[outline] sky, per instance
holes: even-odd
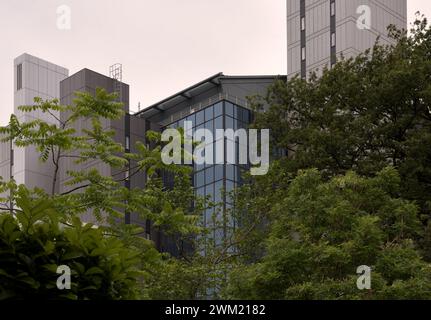
[[[130,84],[130,111],[137,111],[139,102],[143,108],[219,72],[231,75],[286,74],[286,25],[285,0],[74,0],[0,0],[0,71],[0,125],[6,125],[13,110],[13,59],[23,53],[28,53],[69,69],[70,75],[86,67],[109,76],[109,65],[120,62],[123,66],[123,81]],[[414,20],[414,13],[419,10],[431,18],[431,2],[427,0],[408,0],[408,21]],[[71,30],[59,29],[57,8],[66,4],[71,10]]]

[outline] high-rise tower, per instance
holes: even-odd
[[[20,121],[24,122],[39,119],[55,124],[59,118],[59,114],[44,114],[40,112],[28,112],[24,113],[18,110],[18,107],[24,105],[34,105],[34,97],[39,97],[45,100],[59,99],[60,95],[60,82],[68,76],[68,70],[62,67],[33,56],[28,54],[24,54],[14,59],[14,112]],[[39,159],[39,154],[34,147],[29,147],[23,148],[13,147],[12,175],[18,184],[24,184],[29,188],[39,187],[48,192],[52,192],[52,182],[53,166],[50,162],[42,163]]]
[[[325,66],[330,68],[342,54],[346,58],[354,56],[372,47],[379,36],[382,43],[388,43],[392,41],[388,37],[387,27],[392,24],[402,29],[407,28],[407,0],[287,0],[287,16],[288,70],[287,74],[289,78],[298,74],[304,78],[312,71],[322,72]]]

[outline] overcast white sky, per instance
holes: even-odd
[[[138,101],[144,107],[218,72],[231,75],[268,74],[286,74],[286,41],[285,0],[76,0],[0,0],[0,71],[0,125],[5,125],[13,108],[13,58],[25,52],[70,69],[70,75],[85,67],[104,74],[108,74],[110,65],[119,62],[123,64],[123,80],[131,85],[131,110],[137,110]],[[70,31],[62,31],[57,28],[57,7],[65,4],[72,8],[72,27]],[[410,21],[418,10],[431,18],[431,2],[427,0],[408,0]]]

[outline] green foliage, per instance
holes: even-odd
[[[69,227],[60,223],[62,216],[53,208],[52,201],[45,199],[34,199],[26,189],[21,186],[16,195],[16,200],[19,207],[16,211],[15,217],[7,213],[0,213],[0,300],[7,299],[25,299],[29,298],[44,299],[134,299],[139,297],[140,291],[137,281],[142,273],[138,268],[139,264],[139,251],[128,247],[116,237],[104,235],[103,231],[90,224],[83,225],[77,218]],[[67,266],[72,270],[70,290],[59,290],[56,285],[58,277],[62,274],[57,274],[57,268],[63,265]]]
[[[126,225],[124,217],[127,212],[140,219],[141,225],[147,220],[151,221],[153,235],[162,234],[177,240],[180,245],[185,239],[192,244],[194,236],[203,231],[198,225],[197,215],[202,206],[198,205],[191,209],[194,195],[190,180],[190,168],[181,166],[165,165],[161,160],[160,134],[149,132],[147,142],[151,142],[152,148],[141,142],[131,147],[132,152],[127,152],[112,130],[106,129],[112,121],[116,121],[124,114],[122,104],[117,102],[117,96],[98,88],[94,96],[88,93],[77,93],[73,105],[61,106],[57,100],[47,101],[36,98],[34,106],[20,106],[22,112],[40,112],[50,115],[54,124],[40,120],[22,122],[12,114],[8,127],[0,128],[2,141],[12,141],[16,147],[36,147],[41,162],[51,162],[53,166],[52,190],[29,190],[24,186],[17,186],[14,180],[4,182],[0,180],[0,208],[3,241],[0,250],[1,288],[0,299],[34,298],[47,299],[117,299],[149,298],[161,295],[147,284],[158,282],[167,277],[162,271],[174,270],[171,265],[186,266],[184,262],[158,252],[153,242],[145,239],[146,230],[136,225]],[[72,269],[72,290],[61,291],[56,288],[56,266],[65,264]],[[126,188],[126,180],[138,175],[142,179],[146,176],[146,188]],[[175,184],[171,189],[162,184],[163,175],[174,175]],[[96,222],[97,228],[90,224],[84,224],[79,220],[84,214],[87,220]],[[65,165],[76,170],[70,170],[60,178],[60,172]],[[188,283],[177,285],[186,288]]]
[[[255,100],[255,108],[261,111],[256,117],[256,126],[260,128],[271,128],[273,146],[289,150],[293,156],[283,164],[288,172],[295,174],[299,169],[316,168],[324,173],[327,178],[353,170],[361,175],[372,176],[387,166],[392,165],[398,169],[402,180],[402,194],[405,198],[418,201],[421,207],[421,213],[430,215],[431,173],[431,87],[430,83],[431,65],[430,53],[431,39],[431,32],[426,19],[416,21],[409,36],[405,33],[391,28],[390,35],[398,44],[391,46],[378,45],[355,58],[340,60],[333,69],[324,71],[322,78],[311,75],[308,82],[295,77],[287,84],[281,81],[273,86],[264,100]]]
[[[271,208],[266,217],[270,222],[262,232],[269,235],[264,239],[264,254],[251,264],[240,264],[229,276],[231,281],[225,295],[232,298],[273,299],[387,299],[408,297],[418,299],[431,299],[431,291],[427,290],[431,285],[431,266],[423,260],[414,241],[422,232],[422,227],[418,218],[418,207],[413,203],[397,197],[400,186],[400,180],[394,168],[386,168],[373,178],[362,178],[351,171],[343,176],[338,176],[326,182],[317,170],[302,171],[291,183],[288,189],[278,193],[279,201]],[[362,265],[366,265],[372,268],[372,290],[359,291],[356,286],[356,268]],[[242,246],[242,253],[253,258],[253,252],[247,252],[252,246]],[[252,208],[247,214],[258,215],[259,208],[247,203]],[[257,239],[250,237],[247,241],[254,244]],[[420,290],[415,290],[414,286],[420,282]],[[408,289],[398,297],[397,292]]]

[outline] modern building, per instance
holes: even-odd
[[[277,79],[285,80],[284,76],[229,76],[219,73],[179,92],[143,110],[134,116],[143,118],[159,127],[159,129],[184,127],[184,121],[191,121],[193,129],[187,133],[191,136],[195,130],[202,128],[208,129],[214,133],[218,129],[236,129],[247,128],[252,120],[252,112],[247,98],[256,95],[265,95],[269,86]],[[232,201],[226,194],[233,190],[237,186],[241,184],[241,176],[243,171],[248,169],[248,165],[228,164],[227,152],[224,152],[225,164],[215,164],[193,165],[193,183],[195,191],[198,196],[207,197],[215,203],[223,203],[222,211],[232,208]],[[230,221],[222,228],[214,228],[213,239],[220,240],[226,236],[230,227],[234,227],[235,221]],[[210,228],[215,214],[214,208],[207,208],[203,218],[203,224]],[[214,158],[216,155],[215,141],[205,141],[213,150]],[[235,140],[235,153],[238,157],[239,140]],[[225,151],[228,147],[228,142],[225,137]],[[169,185],[169,181],[164,181]]]
[[[126,151],[131,152],[135,152],[135,145],[137,141],[145,142],[145,120],[129,115],[129,85],[122,82],[121,71],[121,66],[117,65],[116,68],[111,69],[111,77],[106,76],[88,69],[84,69],[61,81],[60,86],[60,103],[63,105],[72,105],[76,92],[87,92],[95,96],[96,88],[103,88],[109,93],[117,93],[119,102],[123,103],[124,107],[125,117],[114,121],[105,120],[103,124],[107,130],[113,130],[115,133],[114,140],[123,145]],[[129,188],[144,188],[144,184],[145,178],[143,173],[137,174],[131,178],[127,177],[127,173],[123,171],[114,170],[99,160],[90,161],[77,165],[74,158],[65,158],[61,163],[59,193],[68,192],[72,187],[66,184],[72,178],[66,173],[69,171],[85,171],[92,168],[97,168],[100,173],[107,176],[113,176],[125,186]],[[84,120],[76,122],[74,127],[78,133],[90,128],[88,120]],[[126,213],[125,223],[137,223],[139,219],[133,214]],[[96,222],[94,218],[91,214],[87,214],[82,219],[87,222]],[[63,113],[60,116],[61,121],[67,120],[67,114]]]
[[[392,24],[401,29],[407,29],[407,0],[287,0],[287,25],[288,79],[298,74],[303,78],[307,77],[311,71],[316,71],[319,76],[325,68],[331,68],[342,55],[346,58],[352,57],[374,46],[377,37],[381,37],[379,42],[389,44],[393,42],[388,37],[387,27]]]
[[[13,157],[12,152],[12,146],[11,142],[0,142],[0,179],[5,182],[10,181],[12,174],[12,161]],[[0,212],[5,209],[11,208],[10,204],[6,199],[3,201],[0,200]],[[7,198],[9,194],[7,193],[0,193],[0,198]],[[0,134],[0,140],[2,137]]]
[[[406,28],[406,0],[287,0],[287,13],[288,71],[287,76],[229,76],[219,73],[158,102],[133,115],[129,113],[129,86],[122,82],[121,69],[117,66],[113,66],[109,77],[87,69],[82,70],[69,77],[66,69],[26,54],[15,59],[15,111],[20,120],[44,119],[56,124],[56,117],[63,119],[66,115],[29,114],[24,116],[16,109],[20,105],[31,105],[35,96],[46,99],[59,98],[62,104],[72,104],[75,91],[95,93],[97,86],[119,94],[119,101],[123,102],[126,115],[123,119],[105,123],[105,127],[116,131],[115,140],[124,145],[126,150],[134,151],[135,142],[140,141],[145,142],[147,130],[161,131],[167,128],[184,127],[185,120],[192,123],[191,135],[196,129],[205,128],[214,131],[218,129],[234,129],[247,128],[253,117],[247,97],[258,95],[265,95],[268,87],[277,79],[285,80],[296,75],[306,78],[310,71],[317,71],[319,75],[324,68],[330,68],[341,56],[352,57],[372,47],[378,37],[385,43],[392,43],[387,36],[387,28],[391,23],[400,28]],[[196,194],[224,204],[222,210],[226,211],[232,207],[232,201],[223,191],[229,192],[242,183],[242,171],[249,169],[248,165],[226,164],[193,164],[193,184]],[[11,150],[10,144],[1,144],[0,174],[6,180],[12,177],[31,188],[37,186],[49,191],[52,171],[49,164],[40,163],[37,152],[29,148]],[[66,184],[69,178],[66,172],[70,170],[84,170],[95,167],[108,176],[124,176],[97,161],[76,165],[71,159],[62,161],[59,183],[55,188],[56,193],[68,191]],[[158,231],[152,230],[150,221],[143,221],[133,214],[126,213],[126,223],[144,224],[148,238],[153,239],[160,250],[172,252],[176,250],[171,240]],[[131,188],[145,188],[146,177],[142,174],[124,180],[124,185]],[[235,226],[235,221],[227,221],[223,228],[214,230],[213,238],[221,240],[228,235],[228,229]],[[202,218],[204,225],[211,226],[214,209],[209,207]],[[87,122],[76,123],[78,131],[88,127]],[[173,179],[166,174],[164,183],[169,186]],[[216,154],[215,141],[207,142]],[[237,155],[240,141],[233,141]],[[225,152],[230,142],[224,138]],[[95,221],[89,214],[86,221]]]
[[[37,111],[24,113],[17,109],[19,106],[28,105],[34,105],[34,98],[37,97],[47,100],[60,99],[60,82],[68,76],[68,71],[67,69],[28,54],[24,54],[14,59],[14,113],[21,122],[41,119],[53,124],[58,124],[59,113],[51,115]],[[52,190],[53,163],[49,162],[43,163],[39,160],[39,154],[34,147],[19,148],[15,146],[13,148],[13,158],[12,175],[18,184],[24,184],[30,188],[38,187],[43,189],[50,194]],[[55,188],[55,192],[58,192],[58,184]]]
[[[58,122],[59,114],[50,115],[39,112],[30,112],[22,113],[17,107],[24,105],[34,105],[34,98],[39,97],[45,100],[50,99],[59,99],[60,95],[60,81],[64,79],[68,76],[68,70],[62,67],[26,53],[18,57],[14,61],[14,114],[18,117],[19,121],[31,121],[37,119],[42,119],[50,123],[54,124]],[[30,147],[20,148],[15,146],[10,142],[0,142],[0,176],[4,181],[8,181],[13,177],[18,184],[24,184],[31,188],[39,187],[50,194],[53,190],[53,166],[51,162],[42,163],[34,147]],[[54,185],[54,191],[58,193],[58,185]]]

